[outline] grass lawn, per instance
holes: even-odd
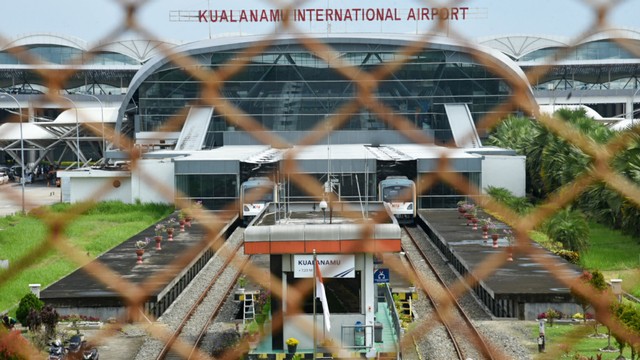
[[[133,236],[150,225],[167,216],[173,211],[173,207],[159,204],[125,204],[118,202],[101,202],[75,219],[63,229],[65,240],[74,247],[94,258]],[[2,276],[4,271],[0,269],[0,312],[11,308],[13,313],[17,304],[24,295],[29,292],[28,284],[39,283],[44,288],[62,277],[78,268],[79,264],[67,260],[64,255],[54,249],[14,276],[6,279]],[[17,215],[0,218],[0,259],[8,259],[12,267],[32,250],[42,245],[50,235],[50,228],[44,221],[34,216]],[[44,219],[52,219],[58,216],[65,216],[65,212],[74,208],[68,204],[58,204],[47,208],[52,212]]]
[[[602,352],[598,350],[607,347],[608,343],[607,337],[592,337],[595,332],[592,324],[582,325],[581,322],[568,325],[563,325],[557,324],[551,327],[547,324],[545,328],[546,340],[545,352],[534,356],[535,360],[558,359],[563,358],[563,355],[568,354],[571,356],[566,358],[573,359],[576,352],[585,357],[596,359],[596,354],[602,354],[602,360],[612,360],[618,358],[619,352]],[[630,348],[626,347],[622,353],[627,359],[631,358]],[[607,335],[607,328],[599,325],[598,330],[599,334]],[[532,336],[537,339],[538,331],[538,325],[536,324],[532,329]],[[611,336],[611,345],[617,348],[615,339]]]
[[[590,270],[600,270],[607,280],[614,278],[619,278],[623,279],[623,288],[637,297],[640,297],[640,242],[635,238],[623,234],[618,231],[611,230],[599,224],[590,222],[590,230],[589,250],[585,253],[581,253],[581,266]]]

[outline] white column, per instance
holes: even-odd
[[[373,254],[367,253],[363,254],[364,258],[363,283],[364,283],[363,292],[365,307],[364,309],[365,313],[365,324],[371,327],[366,327],[366,332],[365,337],[367,346],[373,346],[372,339],[373,341],[373,327],[375,324],[375,304],[377,293],[377,288],[374,283],[373,275],[374,273]]]

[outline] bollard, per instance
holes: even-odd
[[[545,348],[545,338],[544,334],[540,334],[538,340],[538,350],[540,353],[544,352]]]

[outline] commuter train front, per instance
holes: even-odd
[[[378,194],[379,200],[389,204],[392,212],[400,224],[409,224],[411,225],[415,223],[416,210],[416,187],[414,182],[406,177],[402,176],[390,176],[383,180],[379,183]]]
[[[276,201],[277,197],[277,187],[269,178],[263,177],[249,179],[241,184],[240,193],[240,197],[241,207],[240,214],[243,220],[244,224],[247,224],[261,212],[265,208],[268,203]]]

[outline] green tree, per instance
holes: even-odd
[[[531,156],[531,152],[539,148],[541,146],[532,143],[532,139],[537,139],[542,130],[538,122],[528,118],[520,117],[508,117],[492,130],[488,138],[487,143],[491,145],[514,150],[517,154],[526,156],[526,177],[527,191],[535,196],[540,196],[541,184],[538,174],[537,168],[539,167],[537,163],[538,158]]]
[[[26,325],[28,324],[27,318],[29,314],[31,309],[35,309],[35,310],[39,311],[43,308],[44,304],[41,300],[32,293],[28,293],[21,299],[16,312],[16,318],[21,324]]]
[[[631,333],[640,333],[640,312],[634,304],[626,303],[621,303],[613,305],[613,313],[615,318]],[[620,353],[619,359],[624,359],[622,352],[625,346],[630,345],[633,360],[635,357],[638,344],[631,344],[625,335],[617,332],[613,332],[613,335],[617,342]]]
[[[558,188],[571,182],[578,176],[591,168],[593,163],[592,157],[566,139],[556,134],[539,121],[521,117],[509,117],[494,128],[489,136],[487,144],[515,150],[518,154],[526,156],[526,170],[527,192],[535,198],[545,198]],[[626,146],[618,150],[610,164],[614,170],[634,183],[640,183],[640,131],[620,133],[614,131],[586,116],[585,110],[570,110],[562,109],[555,113],[552,121],[563,121],[595,144],[606,144],[613,141],[618,137],[624,136]],[[640,207],[603,183],[597,183],[590,187],[579,196],[577,206],[589,217],[610,227],[619,229],[632,236],[640,237]]]
[[[591,293],[587,296],[583,296],[582,294],[578,293],[575,287],[571,287],[571,294],[582,309],[583,317],[583,322],[586,323],[587,316],[586,315],[587,311],[591,306],[591,298],[599,297],[607,290],[608,286],[601,272],[597,270],[591,272],[584,270],[579,279],[583,285],[588,286]],[[595,330],[597,335],[597,324]]]

